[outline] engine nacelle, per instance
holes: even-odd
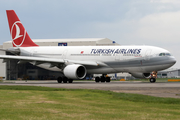
[[[87,72],[85,67],[81,65],[77,64],[71,64],[73,65],[68,65],[64,68],[63,72],[66,77],[70,79],[82,79],[86,76],[86,72]]]
[[[150,78],[151,74],[152,73],[131,73],[132,76],[136,78]]]

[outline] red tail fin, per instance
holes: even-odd
[[[12,39],[13,48],[14,47],[26,47],[39,46],[33,42],[26,31],[21,22],[16,14],[14,10],[6,10],[8,20],[10,32]]]

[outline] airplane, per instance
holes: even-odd
[[[39,46],[32,41],[24,27],[16,14],[14,10],[6,10],[12,42],[13,47],[8,49],[2,49],[6,51],[13,53],[15,55],[0,55],[0,59],[3,59],[4,63],[12,59],[20,60],[17,64],[28,62],[32,64],[48,70],[59,71],[64,75],[57,78],[57,83],[66,83],[68,82],[72,84],[73,80],[82,79],[88,74],[102,74],[102,76],[95,78],[95,82],[111,82],[110,77],[105,76],[108,74],[115,73],[126,72],[137,78],[145,78],[149,79],[151,83],[156,82],[157,72],[158,71],[166,69],[172,66],[177,62],[174,56],[172,56],[170,52],[160,47],[139,45],[137,46],[60,46],[62,47],[56,46]]]

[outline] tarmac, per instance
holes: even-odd
[[[180,82],[159,82],[153,83],[137,81],[133,82],[127,81],[112,81],[109,83],[97,83],[94,81],[75,81],[72,83],[56,83],[58,82],[54,80],[40,81],[7,81],[9,80],[2,82],[1,81],[0,85],[13,85],[34,86],[40,86],[56,88],[78,89],[92,89],[107,90],[117,92],[126,93],[130,93],[147,95],[161,97],[180,98]]]

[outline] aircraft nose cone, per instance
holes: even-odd
[[[176,60],[174,56],[173,55],[170,59],[171,64],[174,65],[176,62]]]

